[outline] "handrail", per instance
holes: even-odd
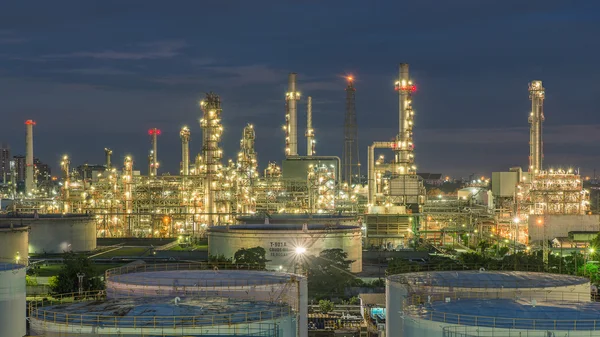
[[[120,316],[89,314],[77,314],[43,309],[47,307],[62,304],[75,303],[105,299],[106,294],[102,291],[88,291],[81,294],[75,293],[57,295],[53,299],[33,301],[29,303],[29,317],[33,320],[38,320],[46,323],[63,324],[73,324],[81,326],[96,326],[101,325],[119,327],[148,328],[183,327],[190,328],[222,325],[227,324],[240,324],[275,319],[286,316],[297,315],[297,312],[287,305],[267,310],[221,314],[204,314],[189,316]]]
[[[561,330],[600,330],[600,319],[556,319],[505,317],[465,314],[433,310],[429,309],[424,305],[428,302],[434,302],[445,301],[448,297],[452,301],[459,301],[465,299],[509,299],[518,300],[561,301],[568,303],[577,302],[581,303],[590,302],[590,295],[581,293],[558,292],[554,291],[550,293],[529,291],[529,297],[526,293],[511,291],[505,288],[505,291],[489,292],[472,292],[466,291],[460,292],[427,292],[420,295],[414,294],[406,299],[406,305],[403,310],[407,316],[419,317],[433,321],[468,326],[488,327],[510,329],[538,329]]]

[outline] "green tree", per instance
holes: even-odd
[[[79,281],[78,274],[82,274],[84,275],[81,286],[83,291],[91,291],[104,289],[104,284],[100,277],[101,273],[96,268],[92,260],[88,259],[85,255],[68,252],[63,255],[63,267],[59,270],[55,284],[51,285],[51,291],[56,294],[77,293],[79,288]]]
[[[318,304],[319,306],[319,310],[324,314],[326,314],[334,310],[334,303],[329,300],[320,300]]]
[[[315,298],[336,296],[343,297],[345,288],[356,285],[360,285],[360,280],[356,279],[349,271],[352,260],[347,260],[347,254],[341,249],[329,249],[321,252],[318,257],[307,257],[304,261],[304,267],[308,276],[308,283],[309,295]]]
[[[244,264],[262,269],[265,269],[266,264],[269,260],[266,259],[266,252],[264,248],[260,247],[255,247],[247,249],[243,248],[237,251],[234,255],[234,259],[236,264]]]

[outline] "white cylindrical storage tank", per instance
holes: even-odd
[[[347,253],[347,259],[353,261],[350,267],[350,272],[357,273],[362,271],[362,231],[360,226],[313,224],[245,224],[230,226],[215,226],[208,229],[209,255],[214,256],[222,256],[233,259],[236,252],[243,248],[263,247],[266,251],[267,268],[274,270],[283,269],[294,273],[301,258],[298,253],[307,257],[319,255],[323,250],[332,249],[340,249]]]
[[[0,263],[14,263],[27,265],[28,261],[28,248],[29,226],[18,224],[6,224],[0,223]]]
[[[5,337],[23,337],[26,333],[26,267],[22,265],[10,263],[4,263],[0,262],[0,336]]]
[[[137,297],[110,299],[94,298],[81,301],[70,301],[65,304],[58,302],[42,301],[32,302],[30,310],[30,329],[32,334],[48,337],[87,336],[133,336],[137,337],[152,336],[273,336],[298,337],[298,320],[293,310],[288,306],[274,301],[257,301],[249,299],[242,300],[211,296],[186,296],[173,298],[157,297]]]
[[[51,254],[61,253],[69,251],[76,252],[85,252],[94,250],[96,247],[96,226],[95,219],[91,216],[80,214],[42,214],[38,215],[28,214],[24,214],[16,216],[8,215],[0,216],[0,226],[4,226],[16,223],[30,227],[29,238],[29,253],[34,254],[42,254],[46,253]]]
[[[295,274],[260,270],[247,270],[215,269],[207,264],[191,263],[189,264],[145,264],[121,267],[108,270],[105,275],[106,285],[106,294],[109,299],[155,296],[170,298],[190,296],[216,296],[239,300],[248,299],[259,301],[284,303],[290,306],[294,320],[298,320],[299,336],[307,337],[308,294],[307,281],[304,276]]]

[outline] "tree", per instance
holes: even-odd
[[[328,249],[321,252],[318,257],[308,257],[304,262],[304,268],[307,272],[308,276],[308,282],[309,294],[313,297],[329,297],[334,296],[343,297],[345,288],[356,284],[355,277],[349,271],[352,260],[347,260],[347,254],[341,249]]]
[[[237,251],[234,255],[234,259],[236,264],[244,264],[262,269],[265,269],[266,264],[269,260],[266,259],[266,252],[264,248],[260,247],[255,247],[247,249],[243,248]]]
[[[319,306],[320,311],[324,314],[326,314],[334,310],[334,303],[329,300],[320,300],[318,304]]]
[[[51,291],[56,294],[76,293],[79,289],[79,279],[78,274],[83,274],[84,275],[81,286],[83,291],[91,291],[104,289],[104,284],[100,277],[101,275],[96,268],[92,260],[88,259],[85,255],[68,252],[63,255],[63,266],[59,271],[56,279],[56,283],[51,284]]]

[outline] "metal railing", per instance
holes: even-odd
[[[478,327],[456,326],[444,327],[442,330],[442,336],[445,337],[550,337],[555,337],[560,336],[550,333],[545,330],[526,330],[500,329],[483,329]]]
[[[439,311],[427,307],[425,304],[442,301],[458,301],[468,299],[503,299],[533,301],[540,301],[539,305],[543,305],[543,301],[557,302],[562,300],[566,303],[581,302],[590,302],[590,294],[559,292],[536,292],[532,291],[522,293],[497,291],[499,292],[449,292],[414,294],[408,297],[404,309],[406,315],[443,323],[469,326],[508,329],[541,330],[550,330],[595,331],[600,330],[600,320],[572,319],[548,319],[507,317],[461,314]],[[472,336],[470,335],[451,334],[447,336]]]
[[[195,270],[245,270],[268,271],[255,265],[245,264],[219,263],[201,262],[203,263],[175,263],[153,264],[125,265],[125,266],[109,269],[105,271],[105,277],[108,279],[113,276],[133,273],[162,271]]]
[[[276,319],[289,316],[297,316],[290,306],[281,306],[268,310],[229,313],[225,314],[202,314],[190,316],[127,316],[69,313],[65,311],[58,311],[54,306],[59,305],[98,301],[106,299],[106,294],[102,291],[93,291],[80,294],[74,293],[55,296],[53,298],[30,302],[28,310],[30,319],[34,322],[36,320],[46,323],[71,326],[106,327],[123,328],[121,327],[134,328],[198,328],[212,326],[253,323]]]

